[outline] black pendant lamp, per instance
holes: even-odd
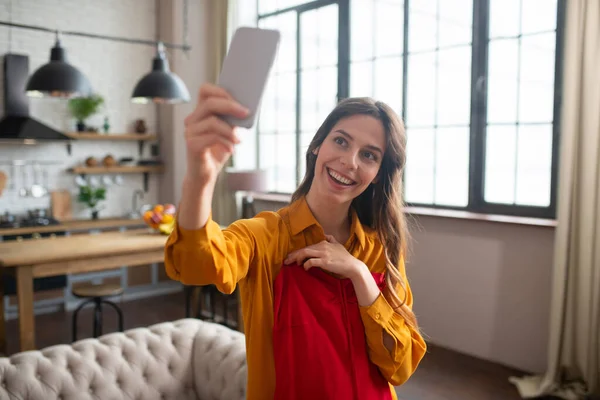
[[[71,98],[88,96],[91,92],[91,86],[88,80],[79,70],[68,63],[65,50],[61,45],[60,39],[57,32],[55,44],[50,53],[50,62],[42,66],[33,73],[28,82],[26,88],[27,95],[31,97]]]
[[[181,79],[170,71],[169,64],[164,51],[164,45],[159,42],[157,48],[157,53],[152,63],[152,71],[143,77],[136,85],[133,91],[132,98],[132,102],[136,103],[145,104],[150,102],[159,103],[167,103],[172,104],[177,103],[188,102],[190,98],[187,88]]]

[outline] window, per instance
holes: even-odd
[[[324,0],[309,1],[288,0],[257,0],[258,26],[281,30],[282,39],[274,68],[261,106],[255,145],[257,166],[269,170],[269,186],[273,192],[292,193],[304,174],[305,151],[316,130],[339,99],[349,96],[372,96],[389,104],[405,121],[408,139],[405,181],[405,199],[411,205],[460,209],[479,212],[545,217],[554,217],[558,143],[560,83],[560,58],[564,9],[564,0]]]

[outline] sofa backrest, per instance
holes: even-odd
[[[247,369],[246,364],[245,337],[242,333],[230,329],[222,325],[208,323],[198,331],[194,345],[194,373],[196,389],[200,399],[213,399],[242,400],[246,398]]]
[[[241,355],[233,355],[238,351],[245,360],[245,350],[243,334],[218,325],[193,319],[185,319],[174,322],[162,323],[145,328],[132,329],[122,333],[111,333],[96,339],[84,339],[69,345],[57,345],[42,350],[19,353],[7,358],[0,358],[0,399],[57,400],[114,399],[234,399],[239,397],[228,397],[235,390],[239,394],[245,391],[245,361],[235,372],[231,370],[233,360],[239,361]],[[209,375],[204,371],[212,365]],[[218,354],[228,356],[220,360]],[[243,385],[234,389],[229,385]],[[200,349],[207,350],[205,355]]]

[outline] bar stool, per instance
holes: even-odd
[[[77,341],[77,317],[80,310],[85,306],[92,303],[94,304],[93,338],[96,338],[102,335],[102,304],[108,305],[115,309],[118,315],[118,328],[121,333],[123,330],[123,315],[121,309],[114,303],[106,299],[106,297],[121,295],[124,291],[122,287],[118,284],[110,283],[102,284],[77,287],[72,289],[72,294],[79,298],[88,299],[83,302],[74,310],[72,318],[72,341]]]

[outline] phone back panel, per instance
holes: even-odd
[[[234,125],[249,128],[254,124],[260,104],[277,51],[280,39],[280,33],[275,30],[245,27],[237,28],[231,41],[230,47],[224,60],[217,84],[225,89],[241,104],[251,111],[246,119],[239,119],[224,115],[223,119]]]

